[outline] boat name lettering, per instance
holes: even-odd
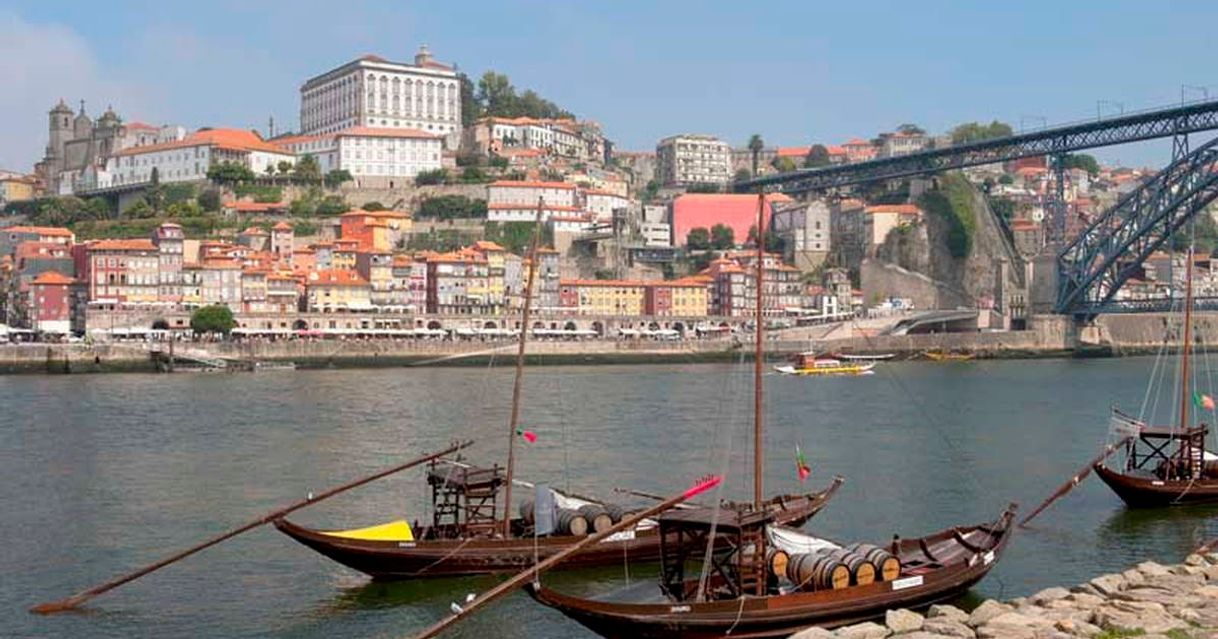
[[[416,546],[417,545],[413,542],[398,542],[398,547],[403,548],[412,548]]]
[[[636,539],[635,530],[626,530],[614,534],[600,541],[600,543],[603,543],[619,541],[626,541]]]
[[[985,565],[989,565],[991,563],[995,560],[995,555],[992,550],[985,553],[982,558]]]
[[[691,609],[691,607],[687,605],[677,606],[670,607],[670,613],[678,613],[689,612]]]
[[[923,576],[918,575],[892,581],[892,591],[900,590],[923,585]]]
[[[1155,480],[1151,482],[1151,484],[1156,486],[1160,486],[1164,485],[1164,481],[1159,480]]]

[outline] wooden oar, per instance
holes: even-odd
[[[520,587],[526,580],[552,568],[583,548],[602,540],[645,519],[672,508],[681,503],[720,484],[721,476],[711,476],[701,481],[683,493],[667,498],[660,503],[645,510],[622,519],[619,523],[605,530],[586,537],[580,541],[569,546],[552,556],[528,568],[476,598],[454,614],[440,621],[416,636],[415,639],[427,639],[436,635],[480,607]]]
[[[1062,485],[1018,524],[1023,527],[1058,499],[1066,494],[1090,474],[1094,467],[1104,460],[1120,447],[1132,439],[1132,436],[1127,436],[1105,448],[1100,455],[1093,459]]]
[[[327,490],[317,495],[311,495],[284,508],[271,512],[230,531],[209,539],[197,545],[135,571],[80,592],[61,600],[39,604],[29,610],[34,613],[49,614],[72,610],[88,600],[240,534],[270,522],[280,517],[338,494],[468,447],[473,441],[455,442],[445,450],[420,457],[365,477]]]
[[[619,487],[615,487],[613,492],[659,501],[665,499],[664,496],[632,489]],[[689,503],[683,503],[676,506],[677,508],[686,509],[705,507],[694,502]]]

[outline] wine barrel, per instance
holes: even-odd
[[[799,588],[809,590],[836,589],[844,588],[850,585],[851,577],[850,569],[836,556],[832,553],[820,554],[796,554],[789,557],[786,569],[787,578]]]
[[[840,561],[849,568],[851,576],[851,583],[854,585],[867,585],[875,582],[876,569],[875,565],[865,559],[860,555],[856,553],[847,551]]]
[[[857,543],[848,547],[848,549],[862,556],[876,567],[876,578],[880,581],[893,581],[899,577],[901,569],[900,560],[887,550],[876,545],[863,543]]]
[[[529,499],[521,502],[519,506],[519,513],[523,521],[528,525],[532,525],[535,521],[535,505],[534,500]]]
[[[588,523],[595,532],[601,532],[612,527],[614,522],[603,506],[593,504],[589,504],[578,508],[579,514],[583,516]]]
[[[610,503],[604,506],[606,512],[610,517],[614,524],[619,523],[627,514],[626,509],[619,505]]]
[[[783,550],[771,547],[766,550],[766,564],[769,569],[771,574],[775,576],[785,576],[790,559],[789,554]]]
[[[560,509],[557,518],[557,532],[564,534],[569,534],[575,536],[585,536],[588,532],[588,520],[576,510],[564,509]]]

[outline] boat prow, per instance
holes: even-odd
[[[660,599],[653,603],[625,603],[565,595],[534,582],[527,590],[536,601],[557,610],[605,638],[654,638],[679,636],[685,639],[706,639],[728,635],[752,637],[784,637],[812,626],[831,628],[882,617],[889,608],[921,608],[958,598],[990,571],[1007,546],[1014,527],[1015,504],[1010,505],[995,521],[967,527],[953,527],[924,537],[894,541],[892,547],[902,564],[898,578],[837,589],[773,591],[766,595],[704,601]]]

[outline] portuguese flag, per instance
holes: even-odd
[[[517,429],[516,434],[522,437],[526,441],[531,444],[536,442],[538,438],[534,432],[527,430],[521,429]]]
[[[811,474],[811,469],[808,465],[805,457],[800,447],[797,444],[796,449],[796,465],[797,475],[800,482],[804,482]]]

